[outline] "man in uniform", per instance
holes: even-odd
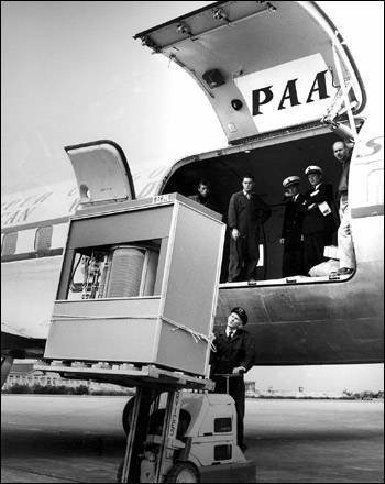
[[[311,165],[306,168],[305,173],[307,175],[311,188],[305,193],[305,200],[302,204],[302,209],[304,212],[303,226],[304,240],[304,257],[305,273],[308,273],[310,269],[324,261],[324,245],[332,245],[332,234],[337,230],[336,211],[333,196],[333,189],[331,184],[326,184],[322,182],[322,170],[319,166]]]
[[[230,200],[228,216],[228,224],[230,232],[229,282],[238,282],[244,280],[255,280],[255,275],[256,267],[259,257],[259,253],[260,233],[262,224],[271,216],[271,210],[266,204],[254,191],[254,177],[249,174],[243,176],[242,184],[243,189],[233,194]]]
[[[216,334],[213,343],[215,348],[210,355],[210,362],[211,368],[210,377],[216,384],[215,393],[229,393],[234,400],[237,414],[237,442],[241,449],[245,450],[245,446],[243,438],[244,434],[243,422],[245,409],[245,388],[243,374],[250,370],[253,365],[255,353],[254,344],[252,337],[244,328],[247,321],[247,316],[245,310],[240,307],[234,307],[229,315],[226,329]],[[234,375],[226,377],[219,375]]]
[[[304,245],[303,241],[304,237],[302,231],[302,224],[304,213],[302,210],[302,204],[306,198],[299,193],[299,188],[300,178],[297,176],[288,176],[283,182],[283,186],[285,190],[285,196],[287,197],[284,218],[282,236],[280,243],[284,246],[283,269],[283,277],[285,277],[304,274]]]
[[[338,141],[333,143],[332,148],[334,157],[342,166],[342,172],[338,190],[339,192],[339,214],[341,222],[338,231],[338,248],[340,264],[339,274],[350,274],[354,272],[355,266],[355,257],[351,232],[351,217],[348,199],[348,192],[349,176],[351,156],[351,150],[347,143],[343,141]]]

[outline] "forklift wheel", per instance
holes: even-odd
[[[176,483],[200,483],[199,473],[195,466],[192,464],[184,462],[179,462],[174,465],[170,470],[166,476],[165,483],[169,484]]]
[[[126,404],[123,410],[122,417],[122,425],[127,438],[128,434],[129,435],[131,424],[133,409],[135,401],[135,397],[132,397]]]
[[[123,470],[124,459],[120,464],[118,469],[117,476],[117,481],[115,482],[120,483],[121,481],[122,476]]]
[[[135,405],[135,395],[125,404],[122,415],[122,424],[126,437],[128,437],[130,430],[132,418],[134,403]],[[189,413],[184,409],[180,409],[179,420],[177,430],[177,439],[182,440],[189,426],[191,418]],[[158,417],[161,416],[161,423],[164,418],[164,413],[158,413]],[[154,419],[154,423],[158,422]],[[160,412],[164,411],[162,408]]]

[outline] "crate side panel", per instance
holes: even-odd
[[[183,330],[178,329],[166,322],[163,322],[158,346],[157,363],[163,365],[182,371],[204,376],[205,374],[205,368],[207,348],[207,342],[194,339],[191,334]]]
[[[124,243],[143,240],[147,240],[160,239],[168,235],[172,216],[172,206],[166,206],[162,207],[155,207],[143,210],[124,212],[86,219],[74,220],[71,225],[69,245],[73,248]]]
[[[221,260],[223,224],[181,204],[179,208],[172,257],[167,282],[167,291],[164,308],[163,315],[168,318],[206,335],[209,334],[213,308],[213,300],[218,282],[218,266]]]
[[[155,337],[157,325],[157,319],[143,319],[137,320],[115,319],[86,320],[81,318],[76,320],[53,321],[50,328],[44,356],[46,358],[61,360],[99,361],[136,362],[152,363]]]

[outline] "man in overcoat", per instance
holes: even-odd
[[[249,174],[243,176],[242,184],[243,189],[233,194],[230,200],[228,215],[228,225],[230,232],[230,249],[229,272],[228,282],[250,281],[255,279],[256,268],[259,258],[259,245],[261,238],[261,227],[271,215],[271,210],[268,206],[254,191],[254,177]]]
[[[286,199],[282,236],[279,242],[284,245],[283,268],[283,277],[285,277],[304,274],[304,238],[302,230],[302,225],[304,213],[301,206],[305,199],[305,197],[299,193],[299,188],[300,178],[297,176],[288,176],[283,182],[283,187],[285,191]]]

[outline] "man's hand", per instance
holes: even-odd
[[[240,237],[240,233],[238,229],[234,228],[233,230],[232,228],[232,232],[231,235],[234,241],[235,241]]]
[[[280,238],[279,241],[280,244],[283,245],[285,244],[285,239],[284,238]]]
[[[240,374],[245,373],[245,368],[242,366],[238,367],[233,368],[232,374],[233,373],[234,374]]]

